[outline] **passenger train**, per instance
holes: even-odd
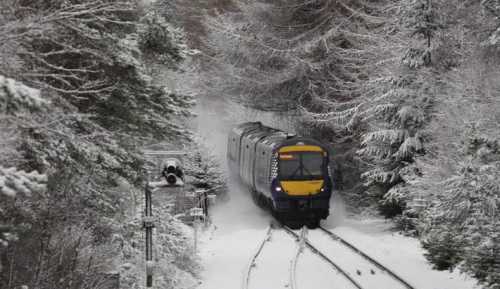
[[[329,151],[325,145],[313,139],[289,135],[282,131],[265,126],[259,122],[248,122],[240,125],[231,130],[228,136],[227,156],[230,168],[250,191],[254,200],[259,206],[270,209],[276,218],[287,225],[294,227],[299,227],[305,225],[309,227],[317,227],[321,219],[326,219],[329,213],[329,204],[332,191],[332,178],[329,166]]]

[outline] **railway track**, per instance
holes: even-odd
[[[308,228],[304,227],[301,229],[301,233],[299,239],[296,253],[292,261],[292,263],[290,273],[290,285],[291,289],[297,289],[296,273],[297,269],[297,265],[299,257],[302,253],[305,246],[305,241],[307,237],[307,229]]]
[[[267,287],[268,288],[276,288],[289,287],[292,289],[298,288],[295,285],[295,274],[297,261],[301,252],[300,246],[300,241],[298,246],[281,228],[279,224],[272,222],[268,229],[264,238],[258,245],[257,249],[252,255],[248,264],[245,270],[242,289],[246,289]],[[304,235],[307,233],[304,229],[302,233]]]
[[[257,258],[261,253],[266,243],[270,241],[272,233],[273,227],[271,224],[268,229],[265,237],[261,242],[258,247],[256,251],[252,256],[248,265],[245,271],[245,275],[242,288],[245,289],[249,289],[251,270],[255,267]]]
[[[347,285],[357,289],[379,288],[416,289],[393,271],[382,264],[346,240],[334,233],[322,227],[315,230],[308,231],[305,227],[299,232],[293,230],[288,227],[270,224],[265,236],[252,256],[246,269],[242,289],[249,289],[252,282],[252,287],[258,287],[257,284],[265,279],[255,276],[251,283],[251,278],[252,272],[257,263],[257,259],[262,259],[260,262],[269,268],[269,260],[265,261],[267,253],[262,254],[263,251],[271,251],[278,246],[283,247],[287,247],[284,243],[288,238],[285,236],[288,234],[297,242],[295,251],[290,249],[282,254],[286,262],[286,256],[290,256],[288,275],[288,280],[284,280],[284,271],[280,272],[282,285],[284,281],[292,289],[301,289],[297,284],[297,264],[299,259],[305,248],[314,254],[309,256],[317,256],[336,271],[345,281]],[[271,243],[271,238],[273,234],[278,234],[272,238],[279,241],[273,242],[268,249],[266,244]],[[370,274],[362,274],[370,271]],[[287,263],[282,260],[282,264]]]
[[[349,273],[342,268],[334,261],[317,248],[309,241],[307,237],[306,237],[302,239],[302,241],[308,249],[309,249],[327,263],[334,267],[337,272],[338,272],[349,281],[352,285],[358,289],[364,289]],[[301,236],[291,229],[285,226],[282,228],[289,234],[294,237],[297,241],[301,242]]]
[[[384,278],[383,279],[387,276],[395,281],[399,284],[399,286],[395,284],[387,284],[388,280],[378,280],[386,282],[384,285],[385,288],[397,288],[416,289],[413,286],[397,274],[392,270],[382,264],[346,240],[334,233],[320,226],[315,232],[320,232],[328,236],[331,240],[335,241],[352,252],[353,252],[363,259],[368,263],[375,266],[382,274]],[[374,270],[370,268],[371,274],[375,274]],[[357,269],[357,275],[360,275],[360,271]],[[381,286],[365,286],[366,287],[377,287]]]

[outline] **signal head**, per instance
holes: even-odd
[[[177,182],[177,176],[174,174],[170,173],[166,175],[166,179],[167,183],[169,183],[171,185],[175,185]]]

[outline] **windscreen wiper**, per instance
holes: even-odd
[[[293,180],[294,178],[301,168],[301,167],[300,163],[299,165],[295,171],[288,177]]]
[[[314,179],[314,175],[304,166],[302,164],[303,171],[303,175],[304,177],[308,177],[308,179],[312,179],[310,180]],[[307,172],[307,176],[306,174],[305,172]]]

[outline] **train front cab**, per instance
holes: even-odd
[[[311,140],[293,140],[293,143],[284,144],[277,149],[272,164],[271,168],[274,172],[271,184],[271,191],[274,202],[274,210],[278,217],[286,223],[299,225],[303,223],[309,226],[315,227],[319,224],[319,220],[327,218],[329,211],[329,205],[332,189],[332,182],[328,167],[329,157],[328,152],[323,146],[316,142]]]

